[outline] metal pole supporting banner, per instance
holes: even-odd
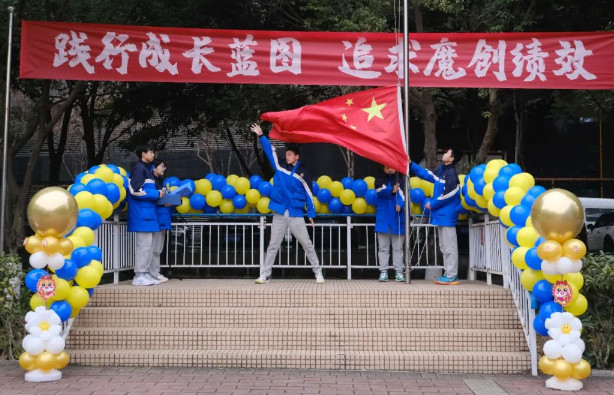
[[[9,15],[8,41],[7,50],[7,65],[6,80],[5,103],[4,131],[3,136],[3,156],[2,181],[0,203],[0,250],[4,252],[5,238],[6,203],[7,171],[8,139],[9,116],[10,96],[11,57],[12,47],[12,29],[13,23],[14,7],[8,7]]]
[[[403,7],[403,77],[404,99],[403,104],[405,136],[407,154],[409,154],[409,93],[408,53],[409,46],[408,35],[408,1],[404,0]],[[406,284],[411,283],[411,266],[410,243],[410,184],[409,167],[405,176],[404,194],[405,194],[404,212],[405,220],[405,243],[404,248],[405,274]]]

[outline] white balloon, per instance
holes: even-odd
[[[575,363],[579,362],[582,358],[582,353],[581,348],[574,344],[570,344],[563,347],[562,354],[562,355],[565,360],[570,363]]]
[[[575,345],[579,347],[582,353],[585,351],[585,344],[583,340],[581,339],[579,339],[575,341]]]
[[[36,269],[40,269],[44,268],[47,264],[48,257],[44,252],[40,251],[31,255],[29,259],[29,262],[32,267]]]
[[[544,260],[543,260],[541,264],[541,269],[543,273],[548,275],[557,274],[557,265],[555,262],[551,262]]]
[[[544,353],[548,358],[555,359],[559,358],[562,354],[563,348],[559,342],[554,340],[548,340],[544,345],[543,349]]]
[[[565,257],[560,257],[556,263],[556,268],[558,273],[561,274],[566,274],[572,272],[573,266],[572,262],[569,258]]]
[[[54,354],[60,353],[60,352],[64,350],[65,346],[65,342],[62,337],[58,336],[51,338],[50,340],[46,342],[46,350]]]
[[[582,260],[573,260],[572,263],[572,268],[571,273],[573,273],[580,272],[582,268],[583,265]]]
[[[22,345],[24,350],[28,353],[32,355],[36,355],[40,354],[44,351],[45,345],[44,341],[38,337],[31,335],[26,335],[22,341]]]
[[[57,270],[63,267],[65,259],[64,256],[59,253],[55,253],[49,257],[48,262],[49,267],[54,270]]]

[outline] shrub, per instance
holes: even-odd
[[[0,359],[10,359],[17,358],[22,351],[21,342],[25,334],[24,321],[24,317],[28,310],[29,293],[25,288],[21,286],[24,276],[21,260],[17,254],[10,254],[0,253]]]

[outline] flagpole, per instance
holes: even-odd
[[[7,176],[8,134],[9,121],[10,89],[11,58],[12,42],[12,29],[13,23],[14,7],[8,6],[9,16],[8,40],[7,51],[7,64],[6,81],[5,104],[4,132],[3,137],[3,156],[2,179],[0,206],[0,251],[4,252],[5,230],[6,199],[7,195],[6,191],[7,183]]]
[[[404,106],[404,110],[406,151],[409,155],[409,141],[410,136],[409,131],[409,75],[408,71],[409,67],[408,54],[408,18],[407,13],[408,5],[408,1],[404,0],[403,7],[403,68]],[[411,266],[410,245],[410,217],[409,213],[410,203],[410,194],[409,169],[407,169],[407,173],[405,177],[405,184],[404,188],[405,198],[404,208],[405,222],[405,241],[404,252],[406,279],[406,284],[411,284]]]

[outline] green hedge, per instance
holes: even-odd
[[[24,320],[25,315],[29,309],[29,302],[30,292],[23,285],[24,272],[22,269],[22,264],[18,255],[0,253],[0,359],[11,359],[18,358],[22,351],[21,342],[25,335]]]

